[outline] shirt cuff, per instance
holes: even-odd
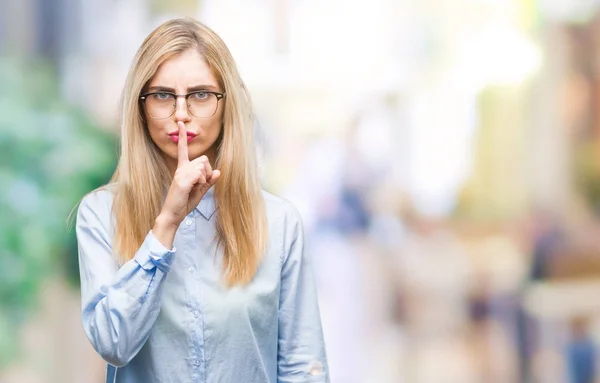
[[[145,270],[149,271],[157,268],[166,273],[170,271],[176,248],[169,250],[157,240],[151,230],[146,237],[142,245],[136,254],[134,258],[139,265]]]

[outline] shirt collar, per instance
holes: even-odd
[[[195,210],[197,210],[206,220],[210,220],[216,210],[216,206],[214,198],[214,187],[211,187],[203,197],[200,202],[197,206]]]

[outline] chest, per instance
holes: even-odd
[[[279,305],[279,296],[281,275],[280,254],[274,246],[269,246],[255,276],[251,282],[244,286],[227,287],[223,281],[223,252],[217,245],[214,228],[210,221],[189,219],[184,221],[177,234],[175,241],[176,254],[171,269],[163,283],[161,319],[176,328],[199,319],[204,325],[214,327],[235,326],[242,321],[249,323],[253,326],[262,327],[270,326],[270,319],[277,316]]]

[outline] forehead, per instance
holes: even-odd
[[[158,69],[156,73],[150,82],[150,86],[155,86],[160,85],[175,88],[183,88],[196,85],[209,85],[218,86],[217,80],[205,59],[197,50],[192,49],[183,52],[172,57],[163,63]]]

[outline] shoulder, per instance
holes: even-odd
[[[268,219],[279,221],[284,220],[283,224],[302,225],[302,220],[299,211],[291,202],[281,197],[275,195],[263,190],[262,194],[265,204]]]
[[[110,220],[112,209],[112,204],[114,196],[115,186],[110,184],[101,187],[90,192],[83,197],[78,208],[77,218],[78,222],[83,220],[86,221],[93,219],[106,223],[110,222]]]
[[[80,208],[83,206],[87,207],[96,208],[101,208],[107,206],[112,206],[112,202],[114,197],[115,191],[116,186],[112,184],[108,184],[100,187],[90,192],[83,197],[80,204]]]
[[[269,237],[272,244],[277,244],[276,247],[280,249],[280,264],[285,263],[295,248],[302,248],[303,242],[303,224],[301,216],[298,210],[290,201],[265,191],[262,192],[265,203],[269,228]]]

